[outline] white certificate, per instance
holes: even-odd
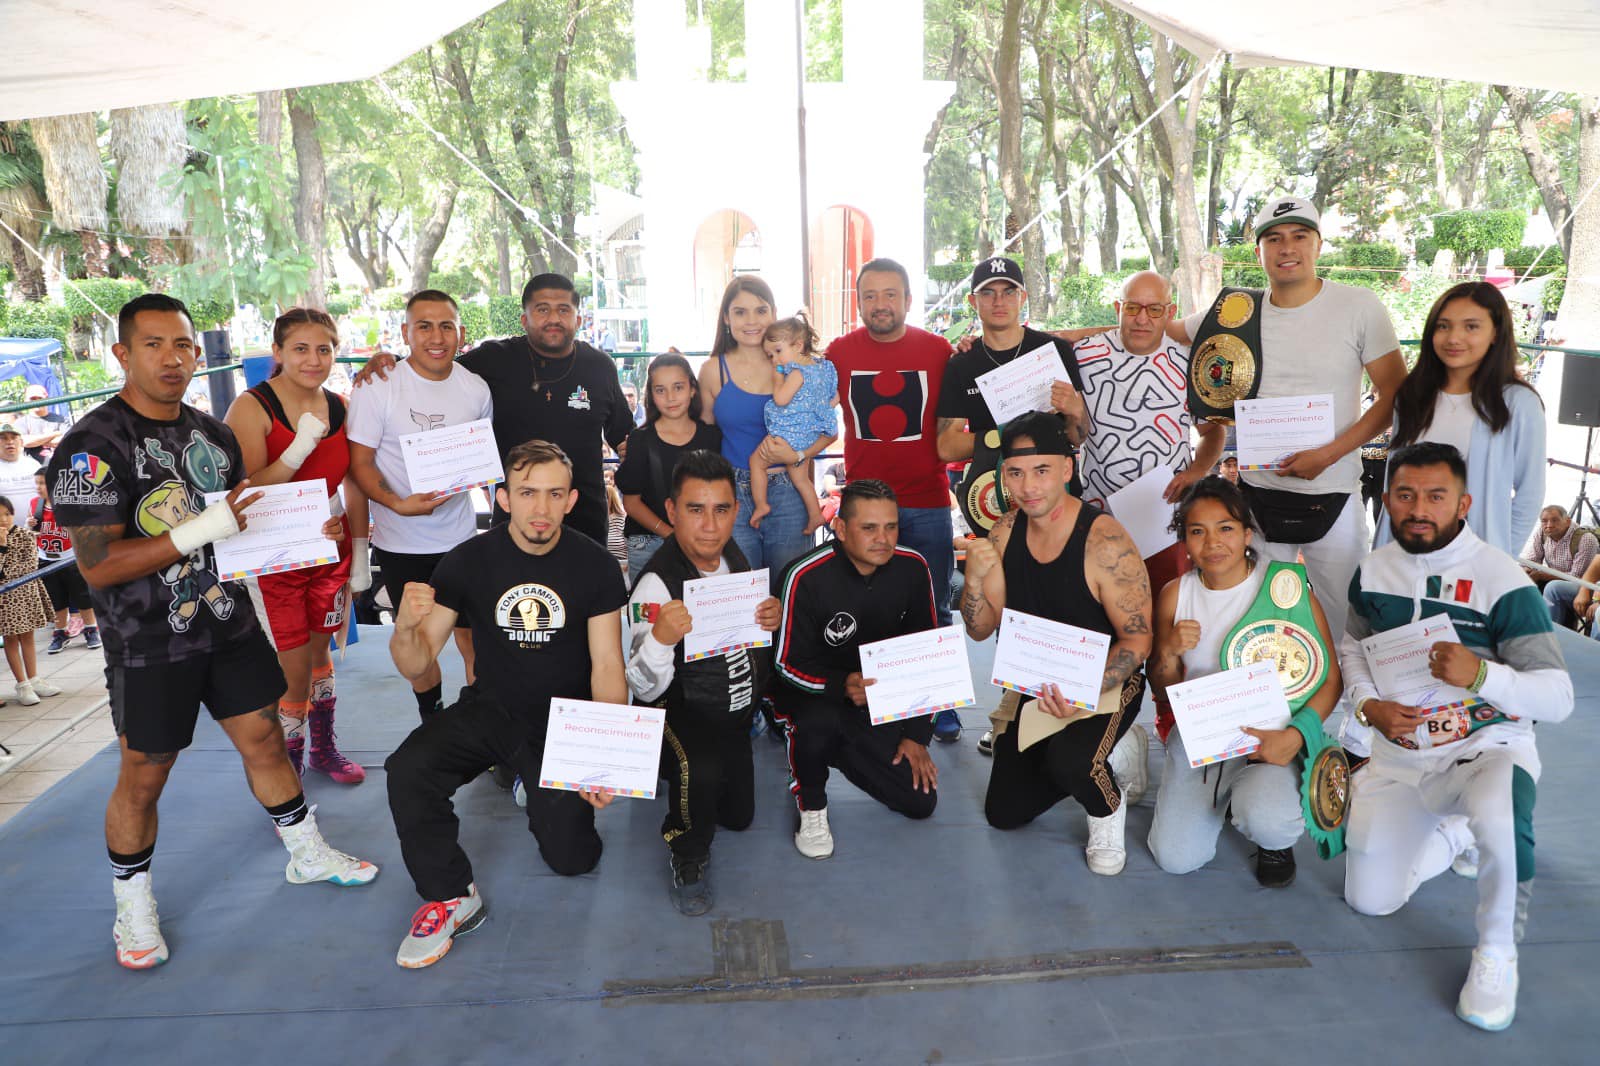
[[[411,493],[457,494],[479,486],[491,485],[504,480],[504,472],[490,419],[479,420],[401,436],[400,441]]]
[[[1467,690],[1449,684],[1432,676],[1428,655],[1433,645],[1440,642],[1461,643],[1450,617],[1438,614],[1368,637],[1361,642],[1363,653],[1381,698],[1421,709],[1428,714],[1480,706],[1485,702]]]
[[[213,545],[218,576],[227,581],[327,564],[338,561],[338,544],[323,537],[321,528],[331,517],[326,485],[321,479],[247,488],[245,495],[259,491],[264,495],[245,510],[246,529]],[[226,491],[204,494],[208,505],[226,499]]]
[[[1004,365],[978,376],[975,382],[997,425],[1002,425],[1023,414],[1051,409],[1050,395],[1053,383],[1058,380],[1069,380],[1055,344],[1051,342],[1020,355]]]
[[[559,698],[551,700],[539,787],[572,791],[586,788],[616,796],[654,799],[657,791],[665,716],[664,708],[610,704]]]
[[[975,695],[967,658],[965,639],[961,626],[951,625],[860,646],[861,674],[875,683],[865,688],[871,724],[875,725],[975,705]]]
[[[1175,475],[1167,465],[1158,465],[1130,484],[1110,494],[1107,501],[1111,513],[1130,535],[1143,558],[1154,556],[1177,542],[1169,527],[1175,511],[1173,505],[1165,501],[1163,494]]]
[[[756,607],[770,597],[768,568],[757,570],[690,580],[683,585],[683,602],[690,615],[693,629],[684,637],[685,661],[694,661],[745,648],[771,646],[772,634],[761,628],[755,619]]]
[[[1277,470],[1290,455],[1331,443],[1336,435],[1333,398],[1330,393],[1302,396],[1236,401],[1234,406],[1236,419],[1238,462],[1240,470]]]
[[[1067,703],[1082,710],[1097,709],[1104,678],[1104,667],[1111,639],[1108,635],[1008,609],[1003,610],[999,637],[994,658],[991,683],[1038,698],[1047,684],[1056,685]]]
[[[1259,740],[1242,732],[1242,728],[1281,729],[1289,725],[1291,714],[1275,664],[1267,660],[1226,670],[1191,681],[1167,687],[1172,709],[1191,767],[1198,767],[1252,753],[1260,747]]]

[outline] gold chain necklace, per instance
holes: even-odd
[[[563,382],[572,372],[577,362],[577,351],[575,345],[571,354],[566,357],[567,366],[560,375],[542,380],[539,373],[539,362],[542,357],[533,347],[531,340],[525,337],[530,355],[530,365],[533,377],[531,389],[536,392],[543,388],[544,397],[548,402],[552,397],[550,386]]]

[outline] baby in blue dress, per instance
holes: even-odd
[[[765,333],[763,347],[775,371],[773,398],[765,404],[765,422],[769,435],[780,439],[799,455],[815,446],[814,455],[837,439],[837,419],[833,408],[838,404],[838,380],[835,368],[817,350],[819,338],[803,314],[772,323]],[[823,522],[810,459],[788,466],[786,470],[807,510],[808,520],[804,533],[809,537]],[[748,524],[755,529],[771,509],[767,501],[769,465],[761,448],[750,459],[752,511]]]

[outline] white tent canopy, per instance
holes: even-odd
[[[1491,84],[1500,84],[1600,95],[1600,4],[1590,0],[1540,0],[1518,4],[1479,0],[1344,0],[1336,3],[1295,0],[1111,0],[1203,57],[1227,51],[1242,65],[1301,64],[1355,68]]]
[[[187,0],[0,0],[0,45],[6,62],[0,68],[0,120],[22,119],[355,80],[378,74],[497,4],[499,0],[220,0],[203,4]]]

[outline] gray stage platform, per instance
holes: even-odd
[[[600,817],[607,850],[597,873],[570,881],[547,873],[510,798],[482,778],[457,797],[490,920],[430,971],[400,971],[392,957],[416,904],[385,805],[381,761],[415,721],[414,701],[389,666],[381,631],[370,630],[340,667],[342,741],[371,775],[353,790],[311,776],[307,790],[333,843],[384,865],[380,880],[363,890],[285,884],[284,855],[219,730],[208,722],[178,765],[164,801],[154,878],[172,961],[152,973],[129,973],[115,964],[109,935],[113,914],[100,825],[116,762],[107,750],[0,829],[0,1062],[21,1066],[118,1062],[262,1064],[376,1062],[433,1063],[1264,1063],[1595,1063],[1588,1026],[1600,1001],[1600,856],[1582,837],[1594,811],[1593,767],[1600,759],[1600,644],[1564,638],[1580,702],[1572,721],[1540,730],[1544,772],[1536,821],[1540,875],[1522,960],[1519,1017],[1507,1034],[1480,1034],[1451,1013],[1473,942],[1474,885],[1448,875],[1426,886],[1407,910],[1389,919],[1359,918],[1341,900],[1342,859],[1322,864],[1302,842],[1299,883],[1285,892],[1255,886],[1246,843],[1229,831],[1210,867],[1182,879],[1158,872],[1144,845],[1155,789],[1130,813],[1128,870],[1113,880],[1089,875],[1082,860],[1083,814],[1066,804],[1023,831],[999,833],[984,825],[980,806],[990,763],[974,750],[981,714],[957,747],[935,746],[944,786],[936,816],[916,825],[878,808],[841,780],[830,795],[837,856],[821,864],[800,858],[789,842],[794,820],[780,747],[757,740],[758,820],[747,833],[719,835],[713,869],[719,904],[709,918],[684,919],[668,906],[659,803],[620,801]]]

